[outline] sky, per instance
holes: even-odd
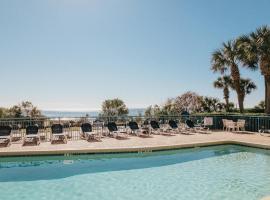
[[[99,110],[103,101],[109,98],[122,98],[129,108],[139,108],[146,107],[152,104],[161,104],[168,98],[176,97],[187,91],[194,91],[201,95],[214,96],[223,100],[222,90],[213,89],[213,81],[220,75],[211,73],[211,53],[222,46],[221,44],[240,35],[249,33],[262,25],[270,25],[270,0],[131,0],[45,0],[41,1],[31,0],[0,0],[0,92],[0,106],[8,107],[24,100],[30,100],[42,110]],[[252,107],[264,98],[264,89],[263,78],[259,71],[252,72],[240,66],[242,76],[251,78],[257,85],[258,89],[246,98],[245,107]],[[231,95],[231,102],[237,102],[234,92]]]

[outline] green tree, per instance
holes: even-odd
[[[240,82],[240,73],[238,65],[239,61],[240,52],[237,44],[235,41],[229,41],[225,43],[222,44],[222,48],[215,51],[212,55],[212,65],[211,69],[215,72],[219,72],[224,75],[224,72],[229,71],[232,79],[232,83],[237,94],[239,107],[241,114],[244,110],[244,103],[243,105],[244,99],[244,93],[241,89]]]
[[[230,110],[229,99],[230,95],[230,91],[229,89],[232,84],[232,81],[230,76],[221,76],[223,77],[218,77],[218,79],[213,83],[214,87],[219,89],[223,89],[223,94],[225,102],[226,111],[229,112]]]
[[[0,107],[0,118],[8,117],[9,113],[7,108]]]
[[[42,115],[40,110],[30,102],[28,101],[24,101],[20,103],[20,104],[12,106],[9,110],[8,108],[8,116],[11,117],[17,118],[26,117],[41,117]]]
[[[244,95],[245,93],[244,97],[245,99],[245,96],[249,94],[253,91],[257,89],[257,88],[256,84],[249,79],[241,79],[240,84],[241,90],[244,91]]]
[[[260,110],[264,110],[265,108],[265,101],[261,101],[257,104],[259,105],[254,106],[254,109]]]
[[[241,50],[244,53],[241,53],[241,60],[244,65],[252,69],[256,69],[259,67],[262,75],[264,76],[265,88],[265,113],[270,114],[270,27],[268,26],[262,26],[255,31],[248,35],[241,36],[238,40],[238,45]]]
[[[161,108],[161,112],[163,116],[173,115],[177,115],[176,105],[175,103],[175,99],[171,98],[169,98],[169,100],[168,98],[164,104],[163,104]]]
[[[117,99],[113,99],[105,100],[102,104],[102,116],[114,117],[126,115],[129,113],[128,109],[125,104],[123,100],[116,98]]]
[[[9,117],[19,118],[23,117],[22,110],[20,106],[19,105],[16,105],[12,106],[9,110]]]
[[[144,115],[147,117],[151,117],[152,110],[152,106],[148,106],[145,110]]]
[[[162,110],[160,106],[156,105],[152,106],[150,106],[146,108],[145,112],[145,116],[148,117],[160,117],[162,114]]]
[[[41,111],[36,107],[29,101],[23,101],[23,103],[22,101],[20,105],[19,103],[19,107],[21,108],[22,114],[23,116],[28,117],[37,117],[41,116]]]
[[[201,104],[202,108],[202,111],[205,112],[217,112],[223,110],[224,106],[224,104],[220,102],[218,98],[208,97],[203,97],[202,100]]]

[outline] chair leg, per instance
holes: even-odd
[[[11,144],[11,140],[10,137],[7,141],[7,145],[5,146],[9,147]]]
[[[67,144],[67,136],[65,134],[64,139],[64,143]]]

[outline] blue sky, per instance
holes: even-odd
[[[0,57],[1,89],[0,106],[9,106],[24,100],[29,100],[42,109],[53,110],[85,110],[100,109],[102,101],[108,98],[118,97],[124,100],[129,107],[145,107],[151,104],[160,104],[169,97],[174,97],[186,91],[193,90],[201,95],[216,96],[222,99],[222,91],[213,88],[212,83],[218,75],[213,74],[210,70],[211,53],[220,46],[222,42],[251,31],[264,24],[270,24],[270,1],[266,0],[184,0],[56,0],[39,1],[33,0],[0,0]],[[258,86],[258,90],[246,98],[245,105],[249,107],[254,105],[263,98],[264,91],[263,80],[259,72],[250,72],[245,69],[241,69],[242,77],[250,77]],[[232,94],[231,101],[236,102],[235,94]]]

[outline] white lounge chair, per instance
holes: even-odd
[[[173,120],[169,120],[168,124],[169,126],[168,130],[176,134],[182,133],[183,130],[182,129],[180,126],[178,126],[177,122]]]
[[[135,134],[137,136],[143,136],[141,137],[146,136],[150,136],[150,131],[149,131],[139,128],[138,123],[134,121],[132,121],[128,123],[128,128],[129,126],[130,132],[131,134]]]
[[[202,133],[206,134],[210,133],[209,131],[210,129],[208,127],[199,125],[200,126],[196,126],[192,120],[188,119],[185,123],[186,123],[187,130],[191,132],[198,133]]]
[[[92,129],[92,125],[89,123],[83,123],[81,126],[82,134],[83,132],[83,137],[88,141],[90,141],[92,139],[99,141],[101,141],[101,134],[98,133],[93,131]]]
[[[0,143],[2,144],[6,144],[4,145],[9,146],[11,142],[12,137],[11,136],[11,132],[12,128],[9,126],[0,126]]]
[[[115,122],[109,122],[107,128],[108,126],[109,134],[111,135],[115,138],[128,138],[128,136],[127,131],[122,131],[118,130],[117,126]]]
[[[53,124],[51,127],[51,143],[53,143],[53,142],[61,140],[62,141],[66,144],[67,142],[67,137],[69,133],[68,132],[64,132],[63,130],[63,126],[60,124]]]
[[[158,122],[154,120],[152,120],[150,121],[151,133],[157,134],[161,134],[163,131],[160,127]]]
[[[38,126],[34,125],[35,126],[27,126],[26,129],[26,133],[23,138],[23,147],[26,143],[30,142],[33,142],[37,144],[35,145],[39,145],[40,143],[40,139],[39,130]]]

